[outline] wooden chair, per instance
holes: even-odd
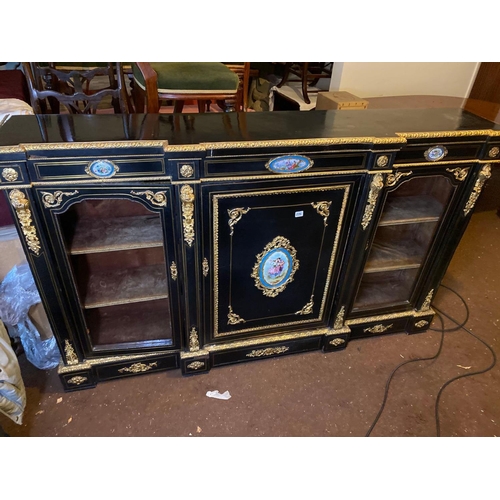
[[[102,66],[96,67],[84,67],[89,63],[82,63],[82,67],[77,69],[59,66],[54,63],[23,63],[23,69],[27,79],[32,106],[36,114],[43,114],[60,112],[60,105],[64,106],[70,114],[95,114],[103,99],[110,97],[115,113],[127,113],[131,111],[131,104],[126,89],[121,63],[106,63]],[[90,89],[91,80],[99,76],[107,76],[109,85],[96,89]]]
[[[319,63],[304,62],[300,63],[295,63],[287,62],[285,65],[283,77],[277,86],[279,89],[287,82],[302,82],[302,92],[305,103],[310,104],[308,93],[313,91],[308,90],[308,85],[316,85],[316,84],[320,78],[332,78],[333,63],[327,63],[323,62]],[[298,79],[290,79],[290,73],[298,77]]]
[[[149,63],[139,62],[132,65],[134,80],[132,95],[136,112],[141,112],[146,108],[147,113],[159,113],[161,100],[174,100],[174,112],[181,113],[186,100],[197,100],[199,112],[205,112],[205,102],[214,100],[218,102],[226,112],[245,109],[249,75],[250,63],[235,64],[211,63]]]

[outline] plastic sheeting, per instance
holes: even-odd
[[[29,318],[28,313],[31,307],[41,301],[28,265],[24,264],[12,268],[0,285],[0,319],[8,326],[10,336],[20,337],[27,359],[35,366],[40,369],[50,369],[58,366],[60,359],[60,354],[54,337],[42,341],[38,331]]]

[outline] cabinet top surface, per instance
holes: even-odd
[[[297,111],[238,113],[119,115],[58,115],[14,116],[0,129],[0,147],[25,144],[62,143],[76,142],[162,140],[171,145],[188,145],[205,143],[275,141],[307,139],[362,138],[397,139],[399,134],[414,134],[434,132],[464,132],[478,130],[495,130],[495,135],[500,135],[500,126],[461,109],[380,109],[301,112]]]

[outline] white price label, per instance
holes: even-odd
[[[295,214],[295,218],[302,217],[303,217],[304,213],[304,211],[296,211]]]

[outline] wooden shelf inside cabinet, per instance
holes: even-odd
[[[172,344],[172,334],[169,312],[168,300],[164,299],[133,304],[133,308],[128,304],[109,307],[92,309],[85,312],[93,345],[95,350],[112,348],[129,347],[131,343],[140,343],[142,347]]]
[[[387,199],[384,210],[378,225],[381,226],[427,222],[434,222],[439,220],[443,212],[443,204],[431,196],[422,196],[414,196],[394,197]]]
[[[84,307],[87,309],[154,300],[168,298],[167,276],[164,264],[158,264],[149,266],[120,269],[107,272],[95,273],[89,276],[87,284],[84,302]]]
[[[154,247],[159,247],[163,245],[162,229],[160,217],[155,216],[135,216],[97,219],[91,218],[81,218],[75,226],[74,234],[69,249],[70,254],[74,255]]]
[[[386,305],[394,305],[406,303],[409,299],[414,282],[418,272],[418,269],[407,269],[405,270],[389,271],[385,272],[365,274],[362,280],[356,299],[353,310],[354,312],[359,310],[376,308]]]
[[[422,258],[425,254],[426,247],[413,240],[406,240],[398,242],[394,242],[384,245],[375,241],[372,246],[372,250],[363,273],[372,273],[390,271],[404,269],[413,269],[421,267]]]

